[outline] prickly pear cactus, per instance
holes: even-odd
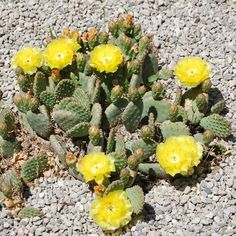
[[[158,64],[157,56],[153,53],[152,36],[142,33],[141,26],[135,23],[132,16],[128,15],[109,22],[107,32],[92,28],[80,34],[76,31],[65,29],[60,36],[51,32],[49,43],[44,47],[53,47],[54,40],[65,49],[66,54],[69,49],[71,57],[65,57],[58,54],[53,55],[53,51],[57,52],[57,47],[47,56],[48,50],[44,50],[45,56],[40,67],[30,74],[18,65],[16,72],[21,92],[15,96],[14,102],[19,112],[20,122],[30,135],[48,140],[54,153],[58,158],[63,168],[67,169],[72,176],[88,183],[102,199],[113,192],[121,193],[125,191],[135,214],[141,213],[144,203],[144,195],[142,190],[138,185],[132,186],[141,178],[136,178],[144,175],[160,178],[170,178],[177,174],[188,175],[193,174],[198,164],[205,161],[208,156],[212,154],[214,137],[225,138],[230,135],[230,126],[225,118],[220,115],[224,109],[225,104],[224,100],[212,104],[211,94],[210,67],[207,62],[197,57],[189,57],[176,64],[174,71],[163,68]],[[15,118],[11,111],[4,111],[0,116],[0,134],[4,142],[0,142],[0,148],[10,155],[14,149],[9,143],[16,132]],[[21,169],[21,178],[26,183],[38,177],[48,166],[48,159],[40,155],[27,161]],[[169,96],[168,89],[170,85],[167,80],[174,76],[178,79],[179,85],[174,95]],[[93,152],[93,158],[86,165],[86,155]],[[25,213],[29,215],[37,213]]]

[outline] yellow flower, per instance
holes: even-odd
[[[68,38],[59,38],[54,40],[48,44],[45,50],[44,57],[45,61],[51,69],[55,68],[58,69],[62,69],[72,63],[73,57],[75,53],[80,47],[80,46],[75,40]]]
[[[123,60],[123,56],[122,52],[120,48],[112,44],[103,44],[94,48],[90,55],[90,65],[95,68],[100,72],[113,73],[117,71],[118,67],[122,62]]]
[[[41,52],[39,48],[29,47],[24,47],[16,53],[12,60],[12,62],[13,66],[18,67],[19,67],[25,72],[23,73],[32,74],[38,70],[36,69],[42,65],[43,57]]]
[[[78,171],[83,175],[87,183],[88,182],[94,180],[95,180],[97,184],[102,184],[105,178],[109,177],[111,172],[115,171],[115,168],[114,161],[111,156],[107,156],[102,152],[93,152],[86,155],[81,159],[77,162],[76,166]]]
[[[125,191],[121,190],[115,190],[117,191],[113,191],[106,195],[102,197],[97,196],[97,197],[92,203],[90,210],[91,215],[94,221],[104,230],[114,230],[120,227],[122,227],[129,223],[133,210],[133,208],[127,196]]]
[[[211,73],[211,69],[210,66],[207,61],[204,60],[199,57],[195,57],[191,56],[192,57],[187,57],[182,59],[176,64],[174,69],[174,73],[179,81],[184,85],[188,87],[195,87],[197,86],[205,80],[209,78]]]
[[[169,137],[165,142],[158,145],[156,153],[158,162],[165,171],[172,176],[173,176],[179,173],[183,175],[188,175],[193,173],[193,167],[199,164],[202,157],[203,149],[201,144],[196,142],[194,138],[190,136],[179,136],[177,137]]]

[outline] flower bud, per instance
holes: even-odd
[[[77,159],[75,155],[71,152],[67,152],[66,155],[66,162],[68,166],[70,166],[76,163],[77,161]]]
[[[145,94],[147,90],[145,86],[143,85],[139,87],[138,90],[139,93],[141,97]]]
[[[139,41],[139,54],[142,55],[147,53],[150,48],[150,37],[146,36],[143,36]]]
[[[208,95],[204,93],[200,94],[198,94],[195,100],[198,108],[200,112],[205,112],[207,110],[208,106]]]
[[[126,32],[127,33],[132,29],[133,25],[133,16],[132,15],[128,15],[124,18],[123,25]]]
[[[22,68],[18,67],[15,68],[15,73],[17,76],[24,75],[24,72]]]
[[[112,88],[111,93],[111,100],[112,102],[116,102],[118,99],[122,97],[123,93],[123,87],[119,86],[121,85],[116,85],[116,86]]]
[[[129,61],[127,62],[127,66],[128,74],[130,75],[134,74],[138,74],[139,72],[139,70],[141,66],[141,61],[137,59],[133,59],[135,60]]]
[[[135,155],[136,155],[139,162],[140,163],[143,161],[144,157],[144,153],[142,149],[140,148],[139,148],[135,151]]]
[[[94,145],[98,145],[98,144],[100,141],[100,129],[95,126],[91,126],[89,129],[89,136],[91,140]]]
[[[109,24],[109,30],[114,37],[117,37],[118,35],[118,24],[116,22],[112,21],[110,21]]]
[[[128,159],[128,167],[132,170],[136,170],[138,167],[139,163],[136,155],[131,155]]]
[[[132,39],[124,34],[122,34],[119,38],[120,43],[122,48],[126,54],[130,51],[132,44]]]
[[[210,89],[212,85],[212,83],[210,79],[209,79],[207,80],[206,80],[201,83],[201,87],[202,91],[206,93],[209,92]]]
[[[171,121],[173,122],[177,120],[178,112],[178,106],[175,104],[173,104],[170,106],[170,110],[169,115]]]
[[[120,179],[126,184],[127,184],[131,176],[130,177],[130,172],[128,168],[123,168],[120,172]]]
[[[133,30],[133,35],[136,40],[139,40],[141,38],[142,34],[141,25],[139,24],[135,24]]]
[[[212,131],[208,130],[206,130],[203,134],[203,140],[204,144],[208,144],[213,141],[214,137],[214,135]]]
[[[17,81],[21,90],[24,92],[28,92],[31,86],[30,86],[31,84],[29,78],[25,78],[27,77],[23,75],[20,75],[17,79]]]
[[[137,88],[129,88],[128,91],[127,96],[130,101],[135,102],[139,100],[140,99],[140,95]]]
[[[100,44],[106,44],[108,40],[108,36],[107,32],[103,31],[101,32],[100,32],[98,36],[98,40]]]
[[[155,129],[150,127],[149,125],[144,125],[141,129],[141,136],[144,141],[147,142],[154,138],[155,133]]]
[[[79,72],[83,72],[86,64],[86,55],[82,53],[77,53],[76,58],[76,62],[77,68]]]
[[[152,95],[155,100],[157,100],[163,98],[163,97],[165,93],[165,89],[163,85],[159,82],[155,82],[152,86]]]
[[[84,74],[88,76],[92,75],[94,68],[93,70],[93,66],[92,68],[89,63],[86,63],[85,67],[84,68]]]

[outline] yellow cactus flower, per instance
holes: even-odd
[[[211,70],[210,66],[208,62],[198,57],[190,56],[192,57],[187,57],[182,59],[176,64],[174,69],[174,73],[178,80],[184,85],[188,87],[195,87],[210,77],[211,71]]]
[[[125,191],[121,190],[115,190],[117,191],[113,191],[106,195],[102,197],[97,196],[97,197],[92,203],[90,210],[91,215],[94,221],[104,230],[114,230],[120,227],[122,227],[129,223],[131,219],[132,211],[133,213],[133,208],[127,196]]]
[[[37,70],[37,68],[41,66],[43,61],[43,57],[40,49],[39,48],[31,47],[24,47],[16,53],[12,60],[12,63],[14,67],[19,67],[25,72],[23,73],[31,74],[35,73]]]
[[[200,162],[202,157],[203,149],[202,145],[196,141],[192,136],[180,136],[176,137],[171,137],[167,138],[165,142],[158,145],[156,151],[157,159],[161,167],[169,174],[173,176],[179,173],[183,175],[188,175],[193,173],[193,167],[198,165]]]
[[[88,182],[94,180],[98,184],[102,184],[105,178],[109,177],[111,172],[115,171],[114,159],[110,156],[106,156],[103,152],[93,152],[86,155],[81,159],[77,162],[76,167],[79,172],[84,176],[86,182]]]
[[[71,64],[73,60],[73,57],[75,53],[80,47],[80,46],[74,39],[66,38],[59,38],[50,42],[47,46],[45,50],[44,57],[45,61],[51,69],[62,69],[67,66]]]
[[[90,65],[95,68],[100,72],[112,73],[116,72],[119,66],[122,62],[123,60],[123,56],[122,52],[120,48],[112,44],[102,44],[100,45],[95,47],[93,51],[91,52],[90,57]]]

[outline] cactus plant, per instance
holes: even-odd
[[[74,45],[78,50],[73,49],[73,57],[64,67],[48,65],[37,68],[36,73],[28,75],[21,67],[17,69],[18,82],[21,90],[20,95],[16,95],[14,101],[20,112],[20,120],[26,129],[37,138],[39,136],[50,141],[52,149],[59,159],[63,167],[74,177],[85,181],[78,167],[84,155],[90,152],[101,153],[105,160],[109,160],[105,169],[109,170],[105,175],[88,181],[92,189],[101,196],[117,190],[122,190],[126,192],[136,214],[140,213],[143,207],[144,197],[142,190],[139,186],[132,187],[139,172],[146,175],[161,178],[170,177],[167,170],[162,169],[161,162],[157,157],[154,163],[154,155],[157,149],[173,138],[182,138],[176,136],[194,136],[186,138],[192,142],[193,149],[198,147],[196,163],[207,156],[215,136],[224,138],[230,134],[230,128],[227,122],[220,114],[224,108],[224,101],[217,102],[212,106],[209,92],[212,85],[209,76],[209,66],[198,58],[191,58],[186,60],[194,60],[202,66],[206,73],[199,73],[202,77],[197,78],[193,77],[189,78],[188,74],[181,79],[181,75],[186,72],[186,68],[180,73],[174,73],[181,83],[192,88],[186,90],[178,87],[173,101],[167,97],[165,81],[172,77],[173,72],[159,66],[156,55],[152,51],[152,39],[150,35],[143,35],[140,24],[134,24],[132,16],[123,17],[119,16],[118,20],[109,22],[109,32],[101,32],[94,28],[84,32],[80,36],[78,32],[65,30],[60,38],[55,34],[51,34],[51,40],[66,39],[72,40]],[[37,177],[49,165],[44,157],[38,156],[26,162],[22,168],[21,176],[25,183]],[[16,131],[14,117],[9,113],[4,113],[7,119],[0,118],[0,132],[4,142],[0,143],[0,147],[6,146]],[[194,173],[193,167],[188,174]],[[94,164],[97,170],[99,165]],[[78,149],[79,157],[76,157]],[[68,48],[73,47],[68,44]],[[74,154],[71,150],[76,150]]]

